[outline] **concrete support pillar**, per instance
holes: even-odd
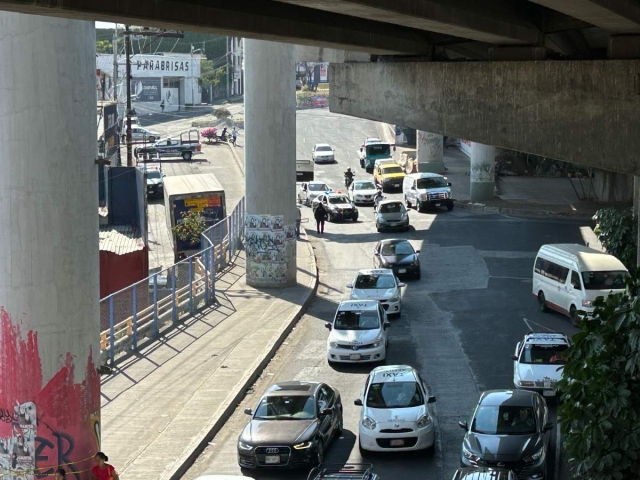
[[[51,475],[59,467],[64,467],[69,475],[92,468],[92,458],[99,449],[100,421],[100,384],[96,369],[99,352],[99,300],[98,203],[96,153],[95,27],[93,22],[0,12],[0,188],[0,364],[2,368],[0,384],[0,439],[12,441],[9,451],[17,456],[0,462],[0,477],[33,479],[35,474]]]
[[[245,39],[245,145],[246,223],[247,284],[257,287],[276,287],[295,284],[297,271],[296,258],[295,222],[297,217],[296,206],[296,112],[294,46],[285,44]]]
[[[495,158],[498,152],[496,147],[473,142],[471,149],[470,176],[470,202],[480,202],[488,200],[494,197],[495,187]]]
[[[445,169],[443,160],[444,144],[442,135],[417,130],[417,168],[419,172],[444,173]]]

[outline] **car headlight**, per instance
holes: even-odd
[[[382,223],[386,223],[386,221],[380,214],[377,218],[378,222]]]
[[[428,195],[427,193],[423,193],[419,195],[419,198],[422,200],[428,200]]]
[[[376,423],[374,420],[367,416],[364,416],[363,420],[362,421],[362,425],[366,428],[370,430],[374,430],[376,427]]]
[[[402,219],[408,219],[408,213],[406,212],[402,214]]]
[[[584,307],[591,308],[593,306],[593,302],[590,300],[583,300],[582,302],[582,306]]]
[[[469,450],[463,442],[462,450],[463,448],[463,453],[464,457],[471,461],[471,462],[478,463],[482,460],[481,457],[480,457]]]
[[[416,259],[413,261],[413,265],[415,266],[419,266],[419,261],[420,260]]]
[[[391,298],[390,297],[389,302],[396,302],[400,300],[400,297],[399,296],[395,296]]]
[[[544,448],[543,446],[540,450],[524,458],[523,460],[528,463],[531,463],[540,459],[544,454]]]
[[[432,421],[431,417],[427,414],[425,414],[418,420],[417,425],[418,428],[424,428],[428,426],[432,423]]]
[[[373,348],[377,348],[381,346],[384,342],[383,339],[380,338],[373,342],[372,347]]]
[[[532,387],[534,386],[534,382],[532,381],[524,381],[520,380],[516,383],[521,387]]]
[[[239,441],[238,444],[239,449],[242,450],[247,451],[251,451],[255,448],[253,446],[245,443],[241,441]]]
[[[293,448],[297,450],[302,450],[310,448],[313,444],[312,440],[307,442],[305,442],[294,445]]]
[[[330,342],[329,345],[330,348],[337,348],[337,342]]]
[[[448,198],[447,199],[451,197],[451,192],[445,192],[444,198]]]

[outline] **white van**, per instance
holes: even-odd
[[[537,297],[540,310],[544,312],[549,308],[569,316],[575,326],[578,321],[578,311],[584,311],[590,316],[593,311],[593,301],[600,296],[606,297],[610,294],[624,291],[625,281],[629,274],[624,265],[614,256],[577,244],[553,244],[542,246],[536,257],[533,270],[533,281],[532,294]]]
[[[415,207],[419,212],[427,207],[433,207],[446,206],[449,211],[453,210],[454,206],[450,187],[452,183],[448,183],[446,178],[438,174],[425,172],[409,174],[405,176],[403,182],[403,191],[404,199],[407,208]]]

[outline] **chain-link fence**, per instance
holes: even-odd
[[[150,276],[101,300],[100,305],[101,339],[101,361],[108,361],[113,364],[118,353],[136,350],[143,339],[156,337],[165,326],[182,320],[209,303],[215,298],[215,284],[216,274],[222,271],[232,260],[242,246],[244,230],[245,201],[243,197],[230,216],[203,232],[202,240],[203,251],[165,269],[155,272]]]

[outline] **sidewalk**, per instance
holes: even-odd
[[[297,246],[298,285],[290,288],[260,290],[247,286],[244,279],[244,251],[237,261],[217,282],[217,304],[165,334],[137,355],[119,365],[114,374],[102,380],[102,449],[125,480],[175,480],[181,476],[228,418],[295,324],[314,295],[317,287],[317,271],[314,254],[307,237],[304,233]]]

